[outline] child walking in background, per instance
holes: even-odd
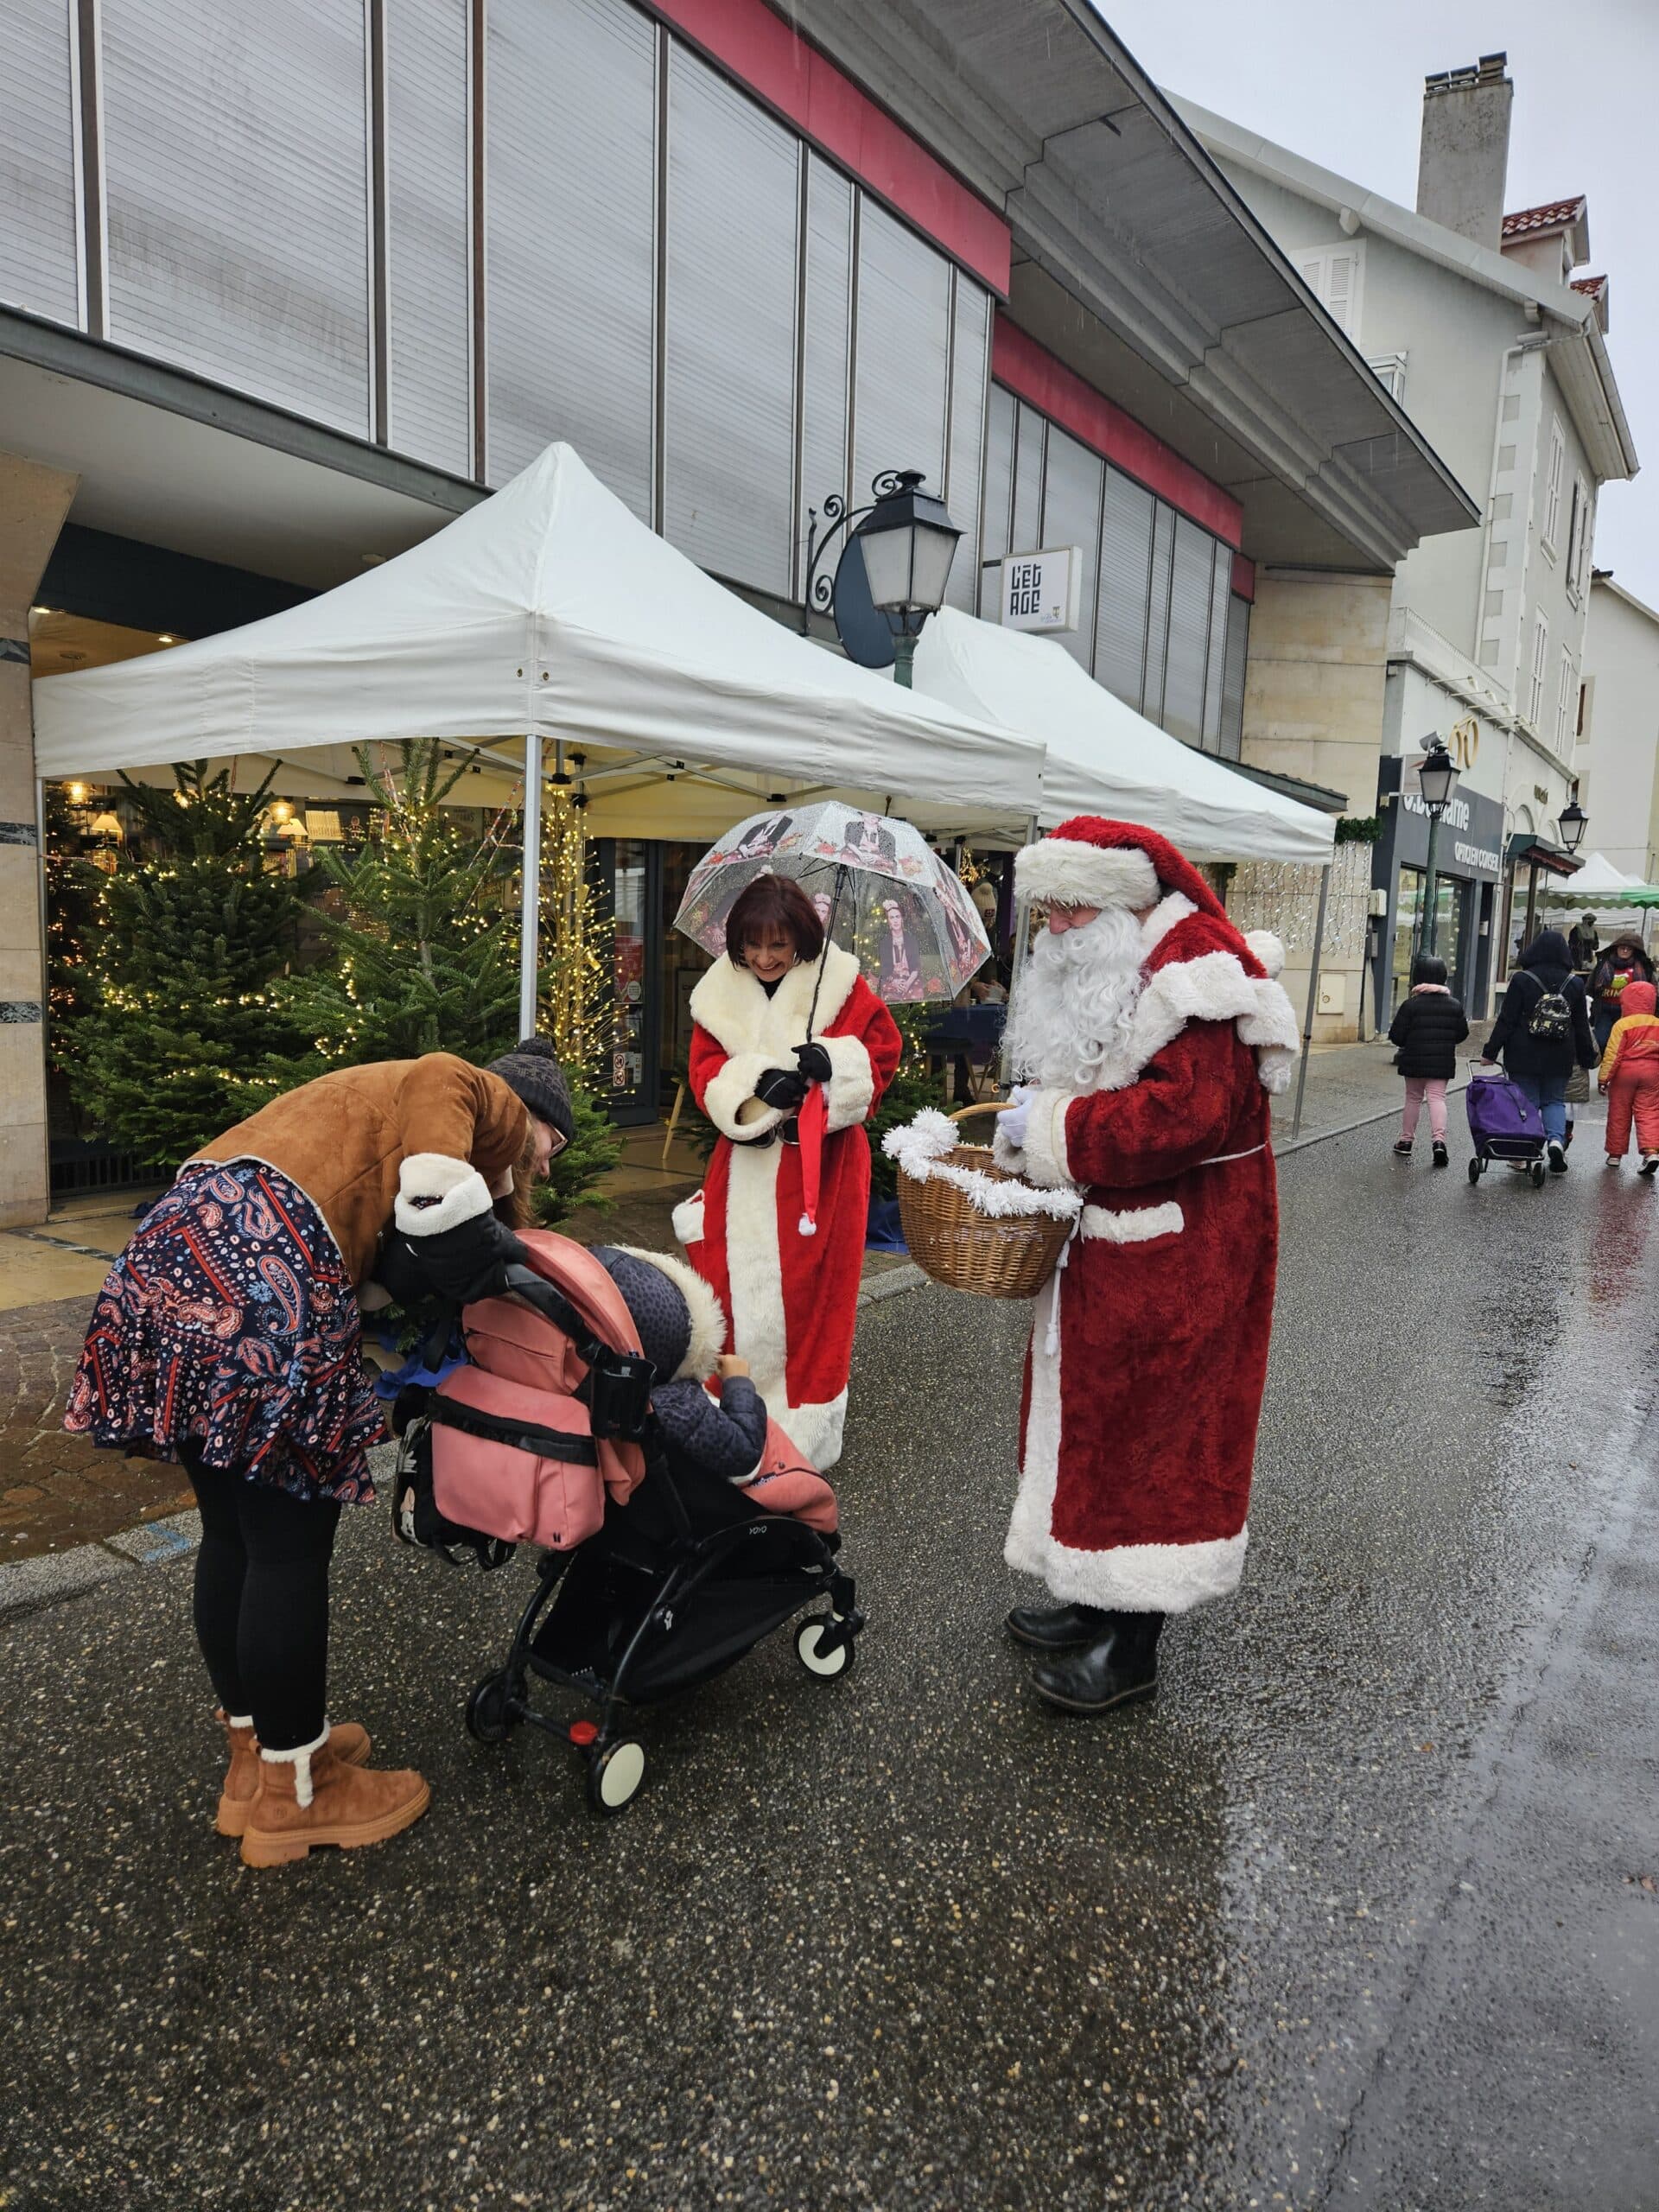
[[[1419,955],[1413,963],[1411,990],[1395,1012],[1389,1034],[1396,1047],[1395,1064],[1404,1077],[1406,1091],[1401,1135],[1393,1149],[1398,1156],[1410,1156],[1422,1107],[1427,1102],[1434,1167],[1446,1166],[1446,1092],[1448,1082],[1455,1072],[1457,1046],[1469,1035],[1469,1023],[1460,1001],[1448,990],[1446,963],[1434,956]]]
[[[1625,983],[1619,999],[1619,1017],[1611,1030],[1599,1066],[1599,1084],[1608,1101],[1606,1148],[1608,1166],[1616,1169],[1627,1149],[1633,1117],[1643,1176],[1652,1176],[1659,1167],[1659,1017],[1656,1017],[1656,990],[1652,983],[1633,980]]]

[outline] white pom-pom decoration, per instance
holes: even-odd
[[[1263,968],[1269,978],[1275,979],[1281,974],[1285,963],[1285,948],[1280,938],[1273,931],[1262,929],[1244,932],[1244,940],[1249,949]]]
[[[817,1225],[814,1220],[804,1212],[798,1221],[798,1234],[804,1237],[815,1236],[817,1232]]]

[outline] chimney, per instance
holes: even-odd
[[[1501,246],[1513,85],[1506,72],[1506,54],[1483,55],[1478,64],[1426,78],[1416,212],[1495,251]]]

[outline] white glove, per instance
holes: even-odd
[[[997,1132],[1011,1149],[1020,1149],[1024,1147],[1033,1103],[1036,1096],[1035,1088],[1017,1084],[1010,1094],[1010,1106],[998,1116]]]

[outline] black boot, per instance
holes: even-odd
[[[1005,1625],[1011,1637],[1018,1642],[1044,1653],[1060,1652],[1094,1643],[1113,1617],[1096,1608],[1073,1605],[1065,1605],[1053,1608],[1015,1607],[1006,1616]]]
[[[1157,1645],[1166,1617],[1160,1612],[1112,1612],[1102,1617],[1107,1624],[1105,1631],[1088,1647],[1071,1657],[1033,1668],[1032,1680],[1038,1692],[1048,1703],[1066,1711],[1093,1715],[1130,1702],[1148,1701],[1155,1696],[1157,1683]]]

